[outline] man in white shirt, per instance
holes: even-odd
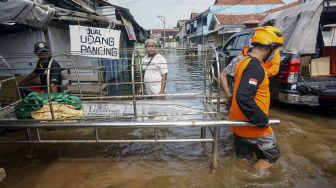
[[[145,42],[146,55],[145,56],[142,60],[142,71],[144,72],[143,76],[144,78],[143,80],[145,84],[145,91],[147,95],[160,95],[165,94],[166,83],[167,79],[168,68],[166,59],[161,55],[157,53],[157,44],[155,40],[153,39],[147,39]]]

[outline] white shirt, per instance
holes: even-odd
[[[142,70],[145,71],[144,76],[145,90],[147,95],[159,95],[161,89],[161,85],[162,75],[166,73],[168,73],[168,68],[166,59],[161,55],[157,54],[153,57],[148,57],[148,55],[145,56],[142,60]],[[153,60],[150,62],[151,58]]]

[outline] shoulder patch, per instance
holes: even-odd
[[[257,85],[258,81],[258,80],[254,78],[250,78],[249,80],[249,84],[253,85]]]

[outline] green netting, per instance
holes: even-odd
[[[31,112],[39,110],[43,105],[48,103],[48,94],[43,94],[35,92],[30,92],[15,108],[15,113],[18,119],[22,119],[31,118]],[[75,109],[80,109],[81,107],[81,102],[79,97],[68,95],[70,94],[62,93],[52,93],[51,96],[51,101],[74,106]]]

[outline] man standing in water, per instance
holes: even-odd
[[[231,61],[222,71],[220,77],[220,81],[221,87],[226,97],[226,108],[229,112],[231,106],[232,96],[234,83],[235,71],[236,66],[245,55],[246,57],[249,53],[250,47],[250,45],[249,45],[244,47],[244,48],[240,53],[240,54],[233,59]],[[280,53],[279,49],[276,49],[272,58],[269,58],[269,60],[263,64],[265,69],[266,69],[267,76],[270,78],[274,76],[278,73],[280,65]]]
[[[258,126],[248,127],[229,127],[234,134],[234,144],[236,151],[237,158],[252,159],[254,152],[258,159],[258,160],[254,167],[264,169],[271,167],[279,159],[280,153],[272,128],[268,124],[268,117],[270,102],[269,79],[264,64],[268,59],[272,57],[277,48],[283,45],[283,36],[280,30],[274,27],[268,26],[257,28],[252,38],[252,45],[253,47],[250,54],[246,56],[237,64],[235,82],[233,93],[232,104],[230,111],[229,119],[232,120],[247,121]]]
[[[155,40],[153,39],[147,39],[145,42],[146,55],[145,56],[142,60],[142,71],[144,72],[143,76],[145,85],[145,90],[147,95],[160,95],[165,94],[165,92],[167,77],[168,70],[167,63],[166,59],[161,55],[157,53],[157,44]]]

